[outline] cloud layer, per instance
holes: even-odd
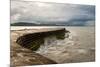
[[[22,1],[11,1],[11,23],[20,22],[28,22],[42,24],[42,23],[49,24],[53,24],[53,23],[57,24],[61,24],[76,25],[87,25],[89,26],[94,25],[95,19],[95,6],[90,5],[86,5],[70,4],[65,4],[55,3],[51,3],[35,2],[30,2],[26,1],[28,2]]]

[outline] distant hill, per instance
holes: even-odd
[[[59,24],[53,23],[51,24],[47,23],[49,24],[43,23],[39,24],[26,22],[18,22],[14,23],[11,23],[11,26],[87,26],[83,24],[85,23],[80,22],[74,23],[71,22],[67,23],[61,23],[63,24],[57,23]],[[93,25],[87,25],[90,26],[95,26]]]
[[[32,23],[22,22],[18,22],[16,23],[12,23],[11,26],[33,26],[38,24]]]
[[[12,23],[11,26],[58,26],[60,25],[52,24],[45,24],[41,23],[43,24],[38,24],[25,22],[18,22],[16,23]]]

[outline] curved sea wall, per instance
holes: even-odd
[[[70,31],[66,31],[65,28],[60,28],[58,29],[52,30],[39,32],[33,33],[28,33],[24,35],[19,37],[18,39],[17,37],[16,43],[17,43],[23,47],[30,49],[34,51],[38,49],[40,46],[41,45],[44,43],[44,38],[51,36],[54,36],[58,39],[64,39],[65,37],[65,33]]]

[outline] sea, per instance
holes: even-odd
[[[95,27],[83,26],[60,26],[58,27],[64,28],[69,31],[70,31],[70,33],[66,33],[65,36],[69,35],[69,37],[65,37],[65,38],[61,40],[62,39],[57,39],[57,38],[53,36],[49,37],[46,37],[45,40],[44,44],[40,46],[40,48],[36,51],[35,52],[40,54],[57,62],[58,63],[63,63],[78,62],[86,62],[95,61]],[[56,28],[59,26],[54,26],[56,27],[52,26],[48,27],[49,26],[27,26],[29,27],[25,26],[11,26],[11,30],[27,29],[34,29],[49,28]]]

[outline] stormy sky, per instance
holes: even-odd
[[[90,25],[94,26],[95,20],[95,6],[93,5],[82,5],[76,4],[60,3],[53,3],[37,2],[30,2],[26,1],[28,2],[22,1],[11,1],[11,23],[22,22],[34,23],[39,24],[45,23],[46,24],[54,24],[54,23],[59,25],[60,24],[76,25],[81,25],[92,26]]]

